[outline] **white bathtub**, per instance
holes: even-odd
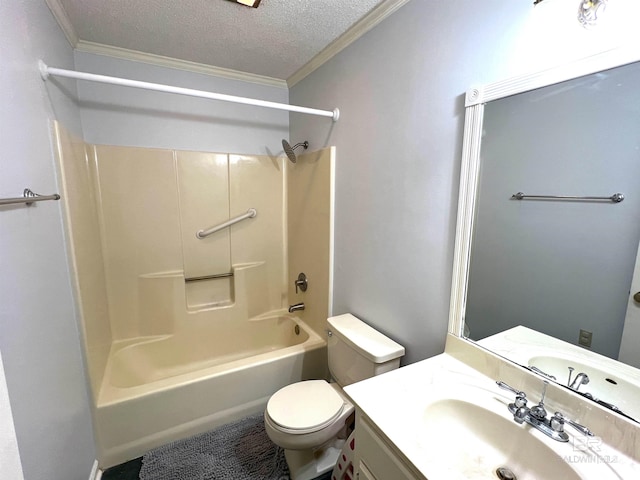
[[[96,425],[100,467],[106,468],[139,456],[152,448],[175,440],[206,431],[228,422],[263,410],[269,397],[281,387],[300,380],[326,377],[326,341],[295,316],[280,316],[242,322],[237,325],[181,332],[171,336],[139,339],[114,345],[109,357],[97,404]]]

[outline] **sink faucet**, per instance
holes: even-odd
[[[556,377],[541,370],[533,365],[529,365],[527,368],[532,371],[548,379],[554,380],[555,382],[556,378]]]
[[[296,311],[301,311],[305,310],[305,306],[304,303],[298,303],[296,304],[290,305],[288,310],[290,314]]]
[[[527,404],[526,393],[522,391],[518,391],[504,382],[500,381],[496,382],[499,387],[510,391],[516,394],[515,402],[509,405],[509,409],[514,416],[514,421],[519,424],[523,423],[530,410],[527,408]]]
[[[586,427],[576,422],[565,417],[559,412],[555,412],[554,416],[550,420],[552,428],[559,432],[563,432],[563,428],[564,424],[567,424],[578,430],[578,431],[587,436],[594,436],[593,432],[592,432]]]
[[[577,391],[581,385],[585,385],[589,383],[590,379],[586,373],[578,373],[572,382],[568,385],[571,390]]]
[[[578,423],[567,418],[559,412],[556,412],[553,417],[547,418],[547,412],[544,406],[544,402],[548,382],[545,379],[542,394],[540,402],[536,406],[529,408],[527,406],[526,393],[515,389],[507,384],[501,381],[496,382],[499,387],[512,392],[516,395],[515,402],[508,405],[508,409],[514,416],[514,421],[519,424],[526,423],[534,427],[553,439],[562,442],[568,442],[569,438],[568,434],[564,430],[564,425],[566,424],[571,426],[585,435],[590,436],[595,435],[588,428]]]
[[[529,414],[533,417],[540,421],[545,421],[547,416],[547,412],[544,406],[544,401],[546,394],[546,390],[549,383],[546,379],[543,383],[543,389],[540,401],[537,405],[531,408]]]

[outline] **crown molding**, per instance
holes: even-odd
[[[380,4],[324,49],[287,79],[287,86],[291,88],[339,53],[381,22],[405,4],[410,0],[386,0]]]
[[[107,56],[165,67],[172,68],[230,79],[280,88],[288,88],[286,80],[244,72],[163,56],[86,41],[79,38],[62,4],[57,0],[45,0],[46,3],[70,44],[77,51]]]
[[[77,51],[134,61],[164,67],[177,69],[235,80],[281,88],[287,88],[287,84],[285,80],[229,69],[158,55],[132,50],[97,43],[79,40],[76,46]]]
[[[385,0],[293,74],[286,80],[203,64],[189,61],[91,42],[79,39],[75,30],[64,8],[58,0],[44,0],[65,35],[71,46],[78,51],[128,60],[159,66],[183,70],[257,84],[281,88],[291,88],[385,19],[410,0]]]
[[[66,37],[72,48],[75,48],[79,41],[77,34],[70,20],[64,7],[60,4],[59,0],[45,0],[46,3],[58,24]]]

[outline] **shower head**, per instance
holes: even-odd
[[[292,163],[296,163],[297,159],[294,150],[301,146],[306,150],[309,145],[308,141],[301,142],[296,144],[292,147],[284,138],[282,144],[284,151],[289,159]]]

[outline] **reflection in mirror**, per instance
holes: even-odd
[[[640,274],[634,273],[640,238],[640,71],[640,63],[635,63],[489,102],[484,107],[477,191],[473,217],[463,335],[494,351],[509,335],[522,343],[497,353],[519,363],[558,377],[557,382],[569,387],[568,373],[586,373],[585,361],[594,377],[590,384],[576,383],[572,389],[597,399],[604,406],[614,406],[612,400],[626,404],[629,396],[637,399],[640,391],[640,371],[625,365],[617,369],[618,360],[640,368],[640,304],[632,299],[640,289]],[[605,197],[601,199],[512,198],[518,191],[530,195]],[[548,347],[544,355],[517,355],[538,341]],[[620,192],[625,200],[616,203],[606,198]],[[625,378],[616,380],[612,373],[624,373]],[[544,337],[556,342],[550,347]]]

